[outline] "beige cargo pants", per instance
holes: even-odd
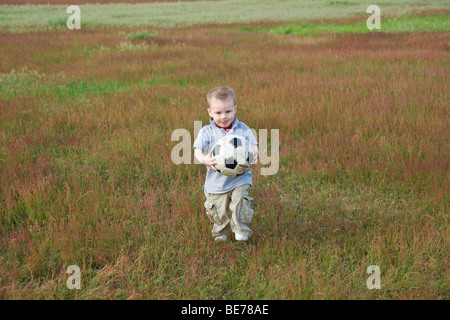
[[[238,233],[251,237],[253,232],[249,227],[254,212],[251,207],[252,198],[248,196],[248,189],[250,188],[250,184],[245,184],[223,194],[212,194],[205,192],[206,200],[204,205],[206,209],[206,213],[213,224],[212,232],[211,233],[214,238],[218,236],[225,235],[231,232]]]

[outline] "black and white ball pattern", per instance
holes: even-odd
[[[212,154],[216,159],[216,164],[215,166],[221,174],[231,177],[235,177],[243,174],[250,169],[254,157],[253,150],[249,142],[242,136],[230,134],[217,141],[212,150]]]

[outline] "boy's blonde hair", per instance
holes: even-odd
[[[234,92],[230,87],[224,86],[220,86],[222,87],[217,87],[212,89],[208,92],[207,97],[208,106],[210,106],[210,103],[213,98],[217,99],[221,101],[225,101],[230,98],[232,98],[234,106],[235,104],[236,106],[236,97]]]

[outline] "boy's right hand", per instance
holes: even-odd
[[[215,172],[218,170],[215,167],[216,163],[217,165],[215,157],[212,156],[212,151],[208,151],[210,152],[205,156],[203,156],[202,163],[208,167],[209,167]]]

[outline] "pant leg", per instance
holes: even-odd
[[[230,198],[228,193],[220,194],[212,194],[205,192],[206,200],[204,205],[206,209],[206,213],[213,225],[211,233],[212,237],[216,237],[221,235],[225,235],[231,232],[230,224],[231,216],[229,209]]]
[[[250,184],[247,184],[236,188],[232,191],[230,209],[232,213],[231,222],[231,228],[233,232],[247,235],[250,238],[253,232],[249,226],[252,220],[253,214],[254,212],[251,207],[251,203],[253,198],[248,196],[248,189],[250,188]]]

